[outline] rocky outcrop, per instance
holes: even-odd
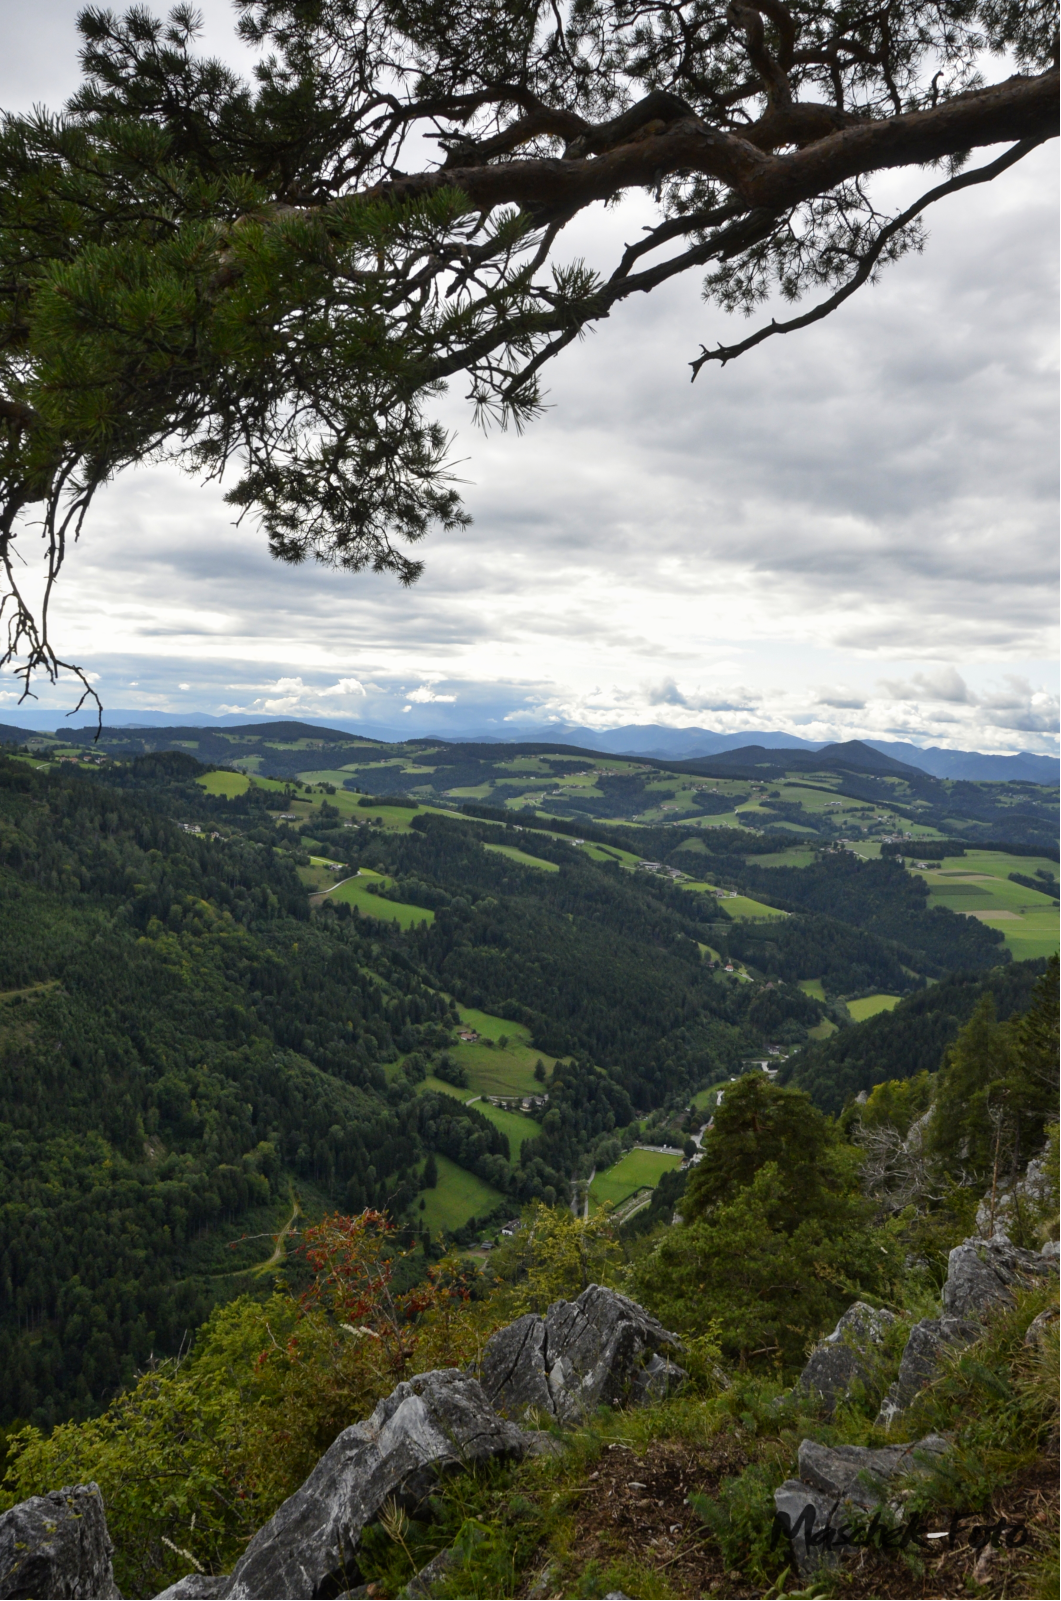
[[[96,1483],[66,1488],[30,1498],[0,1515],[0,1598],[120,1598],[114,1579],[111,1561],[113,1550],[107,1528],[101,1494]]]
[[[1008,1241],[1013,1233],[1028,1227],[1028,1223],[1057,1209],[1056,1186],[1045,1159],[1033,1159],[1028,1165],[1024,1175],[1013,1187],[994,1196],[988,1195],[979,1204],[976,1216],[977,1233],[980,1238]]]
[[[952,1316],[979,1318],[993,1306],[1013,1306],[1013,1290],[1057,1274],[1057,1262],[1039,1252],[1018,1248],[1006,1240],[969,1238],[950,1252],[947,1278],[942,1293],[944,1310]]]
[[[775,1531],[789,1540],[794,1560],[804,1573],[857,1548],[857,1525],[866,1523],[866,1515],[887,1507],[893,1514],[901,1508],[901,1499],[896,1493],[895,1480],[930,1471],[947,1450],[947,1442],[941,1436],[929,1436],[918,1442],[875,1449],[849,1446],[829,1447],[810,1440],[802,1441],[798,1456],[799,1479],[785,1481],[775,1493]]]
[[[1023,1344],[1027,1347],[1034,1349],[1045,1347],[1051,1330],[1057,1323],[1059,1319],[1059,1309],[1057,1305],[1051,1305],[1044,1309],[1033,1319],[1025,1333]]]
[[[230,1575],[216,1576],[193,1573],[183,1577],[158,1595],[154,1601],[216,1601],[225,1594],[230,1581]]]
[[[795,1387],[797,1391],[818,1399],[827,1416],[831,1416],[839,1402],[849,1397],[858,1386],[869,1386],[873,1381],[877,1365],[876,1359],[888,1328],[896,1322],[894,1315],[885,1309],[877,1309],[857,1301],[843,1315],[834,1330],[813,1350]]]
[[[942,1355],[948,1347],[970,1344],[982,1332],[977,1324],[958,1318],[924,1319],[912,1327],[902,1355],[898,1376],[885,1395],[876,1420],[879,1425],[887,1427],[907,1408],[919,1392],[935,1375]]]
[[[1015,1247],[1003,1238],[988,1240],[972,1237],[950,1251],[947,1278],[942,1291],[943,1317],[923,1320],[912,1327],[902,1358],[898,1377],[885,1396],[876,1422],[890,1426],[935,1374],[946,1348],[970,1343],[981,1334],[981,1319],[994,1307],[1013,1306],[1015,1289],[1058,1274],[1057,1257]]]
[[[614,1291],[592,1284],[573,1302],[559,1301],[549,1307],[545,1318],[530,1313],[494,1335],[486,1345],[481,1364],[482,1386],[493,1407],[506,1416],[520,1419],[538,1414],[564,1424],[574,1424],[600,1404],[634,1405],[664,1396],[686,1375],[665,1353],[680,1353],[680,1341],[634,1301]]]
[[[306,1598],[348,1590],[360,1584],[357,1555],[362,1532],[389,1500],[415,1515],[444,1471],[491,1459],[523,1455],[522,1431],[495,1413],[475,1378],[455,1370],[438,1370],[401,1383],[365,1423],[355,1424],[340,1434],[302,1486],[252,1539],[223,1592],[226,1598]]]

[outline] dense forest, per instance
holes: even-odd
[[[894,1011],[880,1013],[853,1028],[843,1030],[825,1041],[813,1041],[786,1063],[780,1074],[782,1081],[807,1091],[824,1111],[839,1113],[850,1098],[889,1080],[901,1080],[936,1071],[946,1050],[986,996],[991,998],[998,1020],[1003,1022],[1027,1012],[1037,981],[1048,967],[1042,958],[1001,967],[984,974],[952,974],[930,989],[922,990],[904,999]]]
[[[6,1091],[0,1134],[4,1202],[0,1206],[0,1415],[40,1419],[92,1411],[153,1352],[174,1351],[216,1300],[235,1293],[261,1249],[238,1241],[261,1230],[295,1184],[344,1209],[405,1204],[417,1191],[416,1169],[429,1147],[467,1165],[517,1201],[563,1198],[576,1157],[662,1094],[725,1071],[762,1040],[748,995],[715,982],[698,959],[695,904],[677,903],[673,890],[565,857],[563,873],[545,876],[483,850],[475,824],[443,821],[406,836],[385,836],[369,825],[346,835],[346,851],[394,869],[404,887],[440,904],[435,928],[403,936],[393,925],[330,908],[314,917],[295,868],[304,844],[259,790],[225,801],[194,785],[200,764],[179,753],[144,757],[96,776],[73,770],[35,773],[24,761],[0,760],[0,1042]],[[532,1025],[539,1048],[572,1058],[555,1085],[542,1130],[510,1168],[495,1128],[457,1102],[440,1111],[403,1076],[389,1079],[383,1067],[410,1053],[437,1054],[454,1036],[452,996],[505,1007]],[[190,833],[177,819],[199,818],[204,833]]]

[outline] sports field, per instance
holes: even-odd
[[[413,1218],[425,1223],[432,1232],[441,1229],[453,1230],[463,1226],[472,1216],[483,1217],[495,1210],[505,1200],[501,1193],[442,1154],[436,1154],[439,1178],[437,1188],[422,1190],[413,1205]],[[420,1210],[420,1200],[425,1202],[424,1210]]]
[[[347,879],[329,893],[328,899],[357,907],[362,914],[381,920],[396,921],[404,930],[423,922],[434,923],[434,911],[399,902],[394,902],[369,891],[367,885],[370,880],[383,886],[389,885],[392,880],[363,867],[358,876]]]
[[[876,994],[871,996],[853,1000],[846,1002],[848,1012],[855,1022],[860,1022],[883,1011],[891,1011],[898,1003],[901,997],[887,994]]]
[[[591,1206],[595,1209],[607,1202],[616,1206],[642,1188],[654,1188],[664,1172],[679,1166],[682,1160],[680,1153],[666,1154],[635,1149],[629,1152],[609,1169],[595,1175],[590,1188]]]

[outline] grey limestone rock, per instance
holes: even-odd
[[[920,1389],[934,1377],[943,1349],[954,1344],[968,1344],[981,1334],[980,1320],[993,1306],[1012,1306],[1014,1289],[1057,1274],[1058,1259],[1014,1246],[1004,1238],[983,1239],[971,1236],[949,1253],[947,1278],[942,1291],[943,1317],[923,1320],[911,1329],[896,1382],[890,1387],[878,1415],[878,1423],[888,1425],[908,1406]]]
[[[796,1385],[796,1389],[820,1399],[827,1414],[831,1415],[838,1403],[850,1395],[857,1384],[870,1384],[874,1371],[873,1353],[880,1346],[887,1330],[897,1319],[886,1309],[876,1309],[857,1301],[842,1316],[833,1332],[813,1350]]]
[[[347,1428],[335,1441],[300,1488],[256,1534],[234,1570],[224,1595],[231,1598],[308,1598],[346,1590],[360,1582],[356,1556],[362,1532],[390,1498],[413,1513],[429,1495],[441,1472],[488,1459],[523,1456],[522,1431],[495,1414],[476,1379],[456,1370],[436,1370],[399,1384],[366,1421]]]
[[[68,1487],[29,1498],[0,1515],[0,1598],[119,1598],[111,1563],[113,1547],[108,1533],[101,1494],[96,1483]]]
[[[848,1446],[828,1447],[807,1439],[801,1443],[798,1459],[800,1479],[786,1481],[775,1493],[775,1530],[789,1539],[792,1553],[801,1572],[807,1573],[858,1548],[855,1526],[883,1506],[895,1477],[928,1470],[947,1450],[947,1442],[939,1436],[929,1436],[918,1442],[875,1449]]]
[[[484,1350],[481,1371],[483,1387],[491,1403],[506,1416],[524,1418],[534,1410],[563,1424],[573,1424],[599,1404],[638,1404],[664,1395],[686,1376],[663,1352],[680,1352],[680,1341],[634,1301],[614,1291],[592,1284],[573,1302],[552,1303],[543,1319],[531,1313],[493,1336]]]
[[[965,1240],[950,1252],[947,1279],[941,1292],[945,1311],[955,1317],[977,1318],[994,1305],[1013,1305],[1013,1288],[1057,1272],[1057,1264],[1041,1253],[1016,1247],[1003,1239],[986,1240],[974,1237]]]
[[[918,1393],[935,1375],[942,1352],[951,1345],[966,1345],[976,1339],[980,1331],[977,1325],[963,1319],[946,1316],[939,1319],[925,1319],[913,1326],[904,1349],[897,1378],[886,1393],[876,1421],[886,1427],[908,1406]]]
[[[181,1578],[158,1595],[154,1601],[215,1601],[224,1595],[230,1581],[229,1576],[215,1576],[196,1573],[191,1573]]]
[[[1059,1316],[1059,1309],[1057,1305],[1052,1305],[1047,1307],[1034,1318],[1026,1331],[1023,1342],[1026,1347],[1035,1348],[1045,1345],[1048,1334],[1053,1325],[1057,1323]]]
[[[1010,1235],[1022,1216],[1027,1219],[1029,1213],[1043,1215],[1052,1206],[1056,1212],[1056,1186],[1045,1159],[1034,1159],[1028,1164],[1024,1174],[1011,1189],[994,1196],[988,1195],[979,1204],[976,1215],[976,1228],[979,1236],[1008,1242]]]
[[[447,1548],[440,1552],[415,1575],[405,1588],[404,1595],[410,1601],[430,1601],[436,1585],[443,1580],[454,1563],[454,1554]]]
[[[874,1448],[847,1446],[830,1447],[805,1439],[799,1448],[798,1461],[801,1480],[826,1494],[870,1509],[878,1505],[884,1498],[889,1482],[898,1474],[907,1474],[930,1466],[947,1451],[947,1443],[941,1436],[928,1436],[917,1443]]]
[[[792,1554],[801,1573],[806,1574],[823,1565],[834,1564],[839,1557],[856,1549],[841,1500],[800,1480],[787,1480],[774,1492],[775,1529],[789,1539]]]

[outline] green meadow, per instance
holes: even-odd
[[[559,871],[558,864],[536,857],[516,847],[500,844],[484,843],[484,849],[491,852],[502,855],[520,864],[554,873]]]
[[[930,904],[945,906],[964,915],[974,915],[1003,934],[1007,946],[1016,960],[1052,955],[1059,947],[1059,913],[1057,904],[1046,887],[1042,892],[1011,881],[1008,876],[1013,871],[1032,878],[1040,868],[1057,876],[1057,863],[1047,858],[1014,856],[1007,853],[969,850],[964,857],[942,857],[940,870],[912,870],[929,886]]]
[[[197,779],[197,783],[207,794],[231,798],[244,794],[251,786],[252,781],[246,774],[219,770],[211,772]]]
[[[798,987],[809,996],[823,1003],[827,1000],[820,978],[801,980]]]
[[[591,1206],[595,1209],[606,1203],[617,1206],[641,1189],[655,1187],[663,1173],[679,1166],[682,1160],[680,1153],[666,1154],[635,1149],[629,1152],[609,1169],[596,1174],[590,1187]]]
[[[451,1096],[465,1104],[473,1103],[475,1108],[508,1136],[510,1148],[510,1161],[513,1165],[518,1162],[523,1142],[540,1134],[540,1127],[534,1119],[523,1114],[496,1107],[481,1098],[481,1093],[468,1087],[455,1086],[432,1075],[428,1075],[422,1082],[420,1088]]]
[[[509,1138],[510,1150],[510,1162],[514,1165],[519,1161],[521,1149],[524,1141],[535,1137],[541,1132],[540,1125],[533,1119],[523,1114],[496,1107],[482,1100],[476,1100],[473,1105]]]
[[[422,1190],[413,1207],[414,1218],[426,1224],[432,1233],[441,1230],[454,1230],[463,1226],[472,1216],[483,1217],[494,1211],[504,1200],[502,1194],[492,1186],[459,1166],[441,1153],[437,1153],[438,1183],[435,1188]],[[420,1211],[421,1199],[425,1204]]]
[[[328,893],[329,899],[356,907],[364,915],[381,920],[397,922],[404,930],[423,922],[434,923],[434,911],[391,900],[370,892],[367,886],[370,880],[386,888],[392,880],[363,867],[358,876],[347,879]]]
[[[534,1069],[539,1058],[549,1073],[555,1064],[555,1059],[531,1046],[531,1031],[523,1025],[471,1008],[458,1006],[462,1026],[479,1034],[482,1038],[475,1042],[460,1041],[449,1049],[449,1055],[467,1072],[468,1088],[455,1091],[463,1101],[479,1095],[515,1098],[543,1093],[544,1085],[534,1077]],[[498,1043],[502,1038],[507,1042],[503,1047]],[[490,1108],[481,1108],[489,1115]]]
[[[901,997],[887,994],[876,994],[868,997],[851,1000],[846,1003],[848,1013],[855,1022],[861,1022],[883,1011],[891,1011],[898,1003]]]
[[[740,920],[752,921],[782,918],[789,914],[743,895],[728,896],[719,903],[730,917]],[[698,893],[716,894],[717,887],[704,882],[687,882],[680,886],[686,890]]]

